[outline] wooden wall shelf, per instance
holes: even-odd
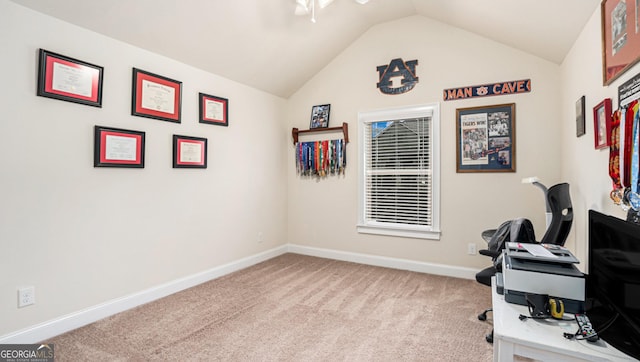
[[[349,143],[348,130],[348,124],[345,122],[343,122],[342,126],[337,127],[317,128],[305,130],[300,130],[297,128],[292,129],[293,142],[294,146],[298,142],[298,138],[299,134],[306,133],[326,132],[337,131],[342,130],[344,137],[345,143]]]

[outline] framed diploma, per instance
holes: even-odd
[[[150,118],[177,123],[181,123],[181,98],[182,82],[151,73],[133,67],[132,94],[132,115]]]
[[[115,167],[144,168],[145,148],[145,132],[95,126],[94,137],[94,167]]]
[[[38,74],[37,95],[40,96],[97,107],[101,107],[102,103],[103,67],[84,62],[79,60],[58,54],[40,48],[39,53],[39,67]]]
[[[515,103],[465,108],[456,109],[456,150],[457,166],[456,171],[460,173],[471,172],[515,172],[516,155],[515,140]]]
[[[187,136],[173,135],[173,168],[207,168],[207,139]]]
[[[228,99],[205,94],[203,93],[199,93],[199,111],[200,117],[199,122],[202,123],[224,126],[228,126],[228,109],[229,103]]]

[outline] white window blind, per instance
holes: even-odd
[[[367,124],[365,132],[371,134],[365,147],[367,193],[365,213],[368,219],[380,222],[431,226],[431,173],[429,155],[429,119],[424,118],[406,120],[373,122]]]
[[[426,111],[416,114],[411,113],[406,117],[397,118],[390,114],[382,120],[374,115],[364,116],[361,120],[361,158],[363,165],[361,180],[361,209],[360,231],[371,232],[371,228],[379,228],[390,230],[403,230],[429,232],[438,231],[437,205],[436,198],[437,183],[434,174],[433,111]],[[421,234],[406,236],[430,237]],[[404,112],[399,112],[396,116],[402,116]]]

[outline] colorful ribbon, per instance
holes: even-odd
[[[339,140],[329,140],[310,142],[298,142],[296,145],[296,170],[298,174],[306,176],[314,176],[323,177],[329,174],[339,174],[345,172],[346,164],[346,152],[345,141],[341,139]]]

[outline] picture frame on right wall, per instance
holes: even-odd
[[[601,4],[602,49],[603,79],[603,85],[609,85],[629,69],[640,60],[640,22],[638,21],[637,8],[640,5],[638,0],[631,1],[625,0],[603,0]]]
[[[586,133],[585,126],[585,96],[583,95],[576,101],[575,108],[576,130],[576,137],[581,137]]]
[[[611,144],[612,120],[612,107],[610,98],[606,98],[593,108],[594,126],[594,143],[595,149],[601,149],[609,147]]]

